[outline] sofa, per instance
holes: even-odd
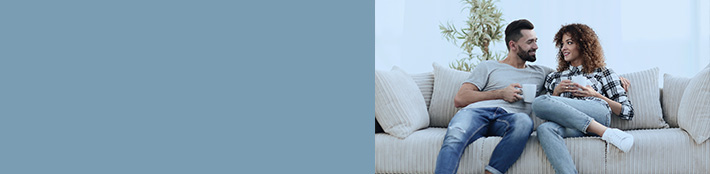
[[[634,136],[634,145],[629,152],[625,153],[597,137],[587,137],[565,138],[565,142],[580,173],[710,173],[710,144],[707,140],[710,135],[710,64],[692,77],[679,77],[668,74],[662,75],[663,84],[659,85],[659,67],[620,75],[631,81],[631,88],[628,93],[636,114],[631,121],[622,120],[613,115],[610,127],[620,128]],[[397,67],[389,71],[375,70],[375,116],[376,120],[375,147],[375,173],[434,173],[436,161],[446,130],[448,123],[459,108],[454,108],[453,99],[464,79],[468,78],[471,73],[459,71],[434,63],[432,72],[410,74]],[[483,173],[494,149],[502,137],[493,136],[478,139],[466,148],[460,162],[458,173]],[[506,173],[555,173],[538,141],[534,130],[520,158],[512,166]],[[529,113],[536,127],[545,121]]]

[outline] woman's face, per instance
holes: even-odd
[[[561,51],[565,61],[570,62],[571,66],[576,66],[581,65],[581,60],[579,57],[579,52],[578,48],[577,43],[574,42],[570,34],[566,32],[563,36],[562,41],[562,47]]]

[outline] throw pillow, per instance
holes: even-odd
[[[682,77],[675,77],[669,74],[664,74],[664,78],[662,98],[662,107],[664,118],[671,127],[678,127],[677,117],[678,119],[678,109],[684,92],[690,81],[690,78]]]
[[[634,113],[632,120],[621,120],[618,116],[612,115],[611,126],[609,127],[615,127],[623,130],[638,129],[669,128],[668,124],[664,121],[661,109],[659,87],[658,79],[659,75],[659,68],[656,67],[651,69],[619,75],[620,76],[628,79],[631,84],[631,88],[628,92],[627,95],[633,105]]]
[[[430,123],[431,127],[447,127],[451,119],[460,108],[456,108],[454,104],[454,99],[464,80],[465,80],[470,76],[470,72],[459,71],[440,65],[437,63],[433,63],[434,82],[434,86],[429,109]]]
[[[391,71],[384,71],[376,70],[375,75],[375,115],[376,119],[380,124],[386,133],[390,134],[398,138],[404,139],[416,130],[429,126],[429,120],[424,99],[421,93],[413,79],[409,75],[402,71],[395,70]]]
[[[702,70],[690,80],[683,94],[678,111],[678,120],[679,127],[685,130],[694,140],[697,144],[701,144],[710,137],[710,64]]]
[[[426,104],[428,110],[429,107],[433,91],[434,80],[434,76],[432,72],[426,72],[424,73],[414,74],[410,74],[410,75],[413,79],[419,88],[422,94]],[[405,71],[400,68],[396,66],[394,66],[392,70]]]

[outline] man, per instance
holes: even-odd
[[[530,104],[523,103],[520,89],[522,84],[537,84],[537,92],[542,91],[544,79],[553,69],[547,67],[532,65],[526,65],[527,61],[533,62],[536,60],[537,40],[533,24],[527,20],[523,19],[510,22],[505,31],[505,41],[509,52],[503,61],[489,61],[481,62],[471,73],[470,77],[464,81],[455,98],[456,107],[465,107],[456,113],[450,122],[437,159],[436,173],[454,173],[458,170],[459,161],[466,146],[483,136],[502,136],[502,139],[493,151],[490,161],[485,168],[485,173],[505,173],[520,156],[533,129],[533,122],[527,113],[531,113]]]

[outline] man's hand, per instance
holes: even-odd
[[[518,88],[522,88],[522,86],[521,85],[517,83],[514,83],[505,88],[500,90],[500,94],[502,97],[504,101],[511,103],[512,103],[524,98],[520,95],[518,94],[522,93],[522,90]]]
[[[630,87],[630,81],[628,79],[621,77],[619,77],[621,82],[621,84],[625,91],[628,93],[631,88]]]

